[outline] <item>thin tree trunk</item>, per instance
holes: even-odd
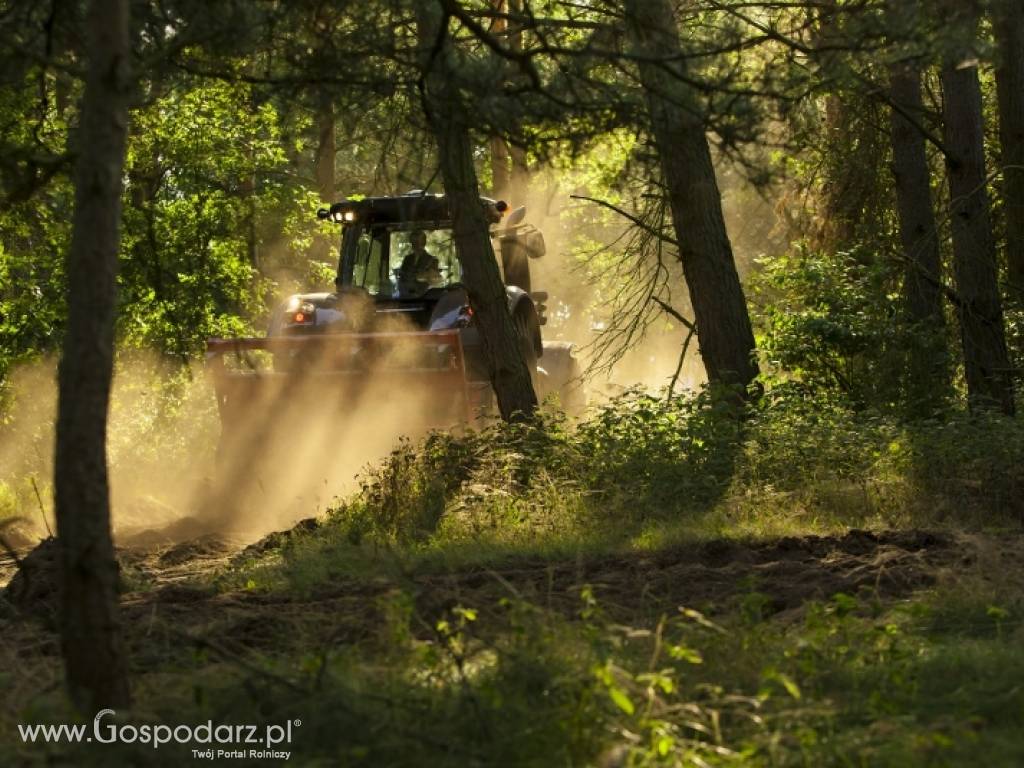
[[[492,181],[492,193],[495,198],[507,197],[510,188],[509,151],[507,143],[503,137],[495,136],[490,141]]]
[[[509,197],[512,204],[516,207],[526,204],[529,193],[530,181],[530,171],[526,151],[522,146],[513,145],[510,146],[511,172],[509,183]],[[523,34],[521,25],[516,27],[509,37],[509,49],[516,54],[521,53],[523,46]],[[518,15],[523,13],[522,0],[508,0],[509,14]]]
[[[1018,293],[1024,294],[1024,2],[1020,0],[1000,0],[996,12],[994,30],[998,51],[998,63],[996,75],[1003,177],[1003,194],[1006,228],[1006,250],[1009,281]]]
[[[931,199],[931,176],[927,158],[925,138],[913,123],[894,109],[891,114],[891,134],[893,149],[893,173],[902,247],[906,263],[904,289],[907,314],[912,322],[943,324],[940,250],[935,217]],[[920,69],[915,62],[903,62],[892,66],[891,74],[891,99],[910,115],[923,113],[920,85]]]
[[[112,374],[121,188],[126,139],[130,57],[128,0],[93,0],[88,13],[89,62],[79,130],[73,227],[68,263],[68,319],[59,374],[59,401],[55,470],[56,512],[62,571],[61,636],[69,693],[78,708],[87,713],[103,707],[126,707],[129,703],[127,663],[120,632],[117,596],[117,570],[110,530],[108,475],[106,461],[106,423]]]
[[[928,161],[925,136],[918,126],[925,116],[921,90],[921,69],[918,60],[906,59],[890,66],[890,96],[894,107],[891,111],[892,172],[894,177],[900,237],[905,262],[903,291],[905,317],[912,329],[914,348],[910,350],[908,390],[913,393],[913,400],[925,409],[939,405],[950,387],[941,284],[941,258],[938,234],[931,195],[931,174]],[[917,17],[917,0],[889,0],[889,16],[894,33],[911,29]]]
[[[999,407],[1006,415],[1014,412],[1012,379],[1005,337],[1003,314],[997,279],[996,247],[991,224],[983,142],[984,134],[981,91],[977,66],[967,63],[971,55],[969,49],[948,54],[942,70],[942,82],[944,94],[944,140],[949,181],[955,276],[960,303],[959,312],[968,397],[972,407]],[[972,30],[978,21],[974,18],[966,18],[962,21]]]
[[[320,93],[316,111],[317,144],[314,162],[314,168],[317,192],[322,202],[328,206],[335,202],[336,121],[334,107],[329,92]],[[332,238],[324,232],[319,232],[314,235],[310,255],[313,261],[324,262],[331,261]]]
[[[496,135],[491,137],[490,144],[492,180],[492,195],[496,198],[507,197],[510,189],[509,146],[504,137]],[[494,20],[492,31],[493,35],[499,40],[503,39],[507,32],[507,22],[505,18],[499,17]],[[505,12],[506,4],[505,0],[492,0],[493,11],[500,14]]]
[[[480,335],[483,352],[502,418],[507,420],[531,416],[538,406],[531,375],[524,361],[519,333],[508,310],[508,303],[488,232],[488,223],[480,197],[468,120],[448,60],[450,43],[439,7],[422,2],[416,6],[420,43],[423,54],[423,106],[430,129],[437,143],[440,169],[452,218],[455,243],[462,269],[462,276]]]
[[[627,26],[634,51],[640,58],[640,74],[660,163],[668,189],[669,200],[684,273],[695,314],[698,340],[709,382],[747,388],[759,373],[754,357],[755,344],[749,316],[722,213],[721,200],[702,117],[692,90],[685,82],[677,28],[669,0],[625,0]]]
[[[318,193],[323,203],[328,204],[335,202],[335,162],[336,150],[335,127],[335,113],[329,94],[323,93],[320,98],[316,116],[318,133],[318,142],[315,160],[315,173]]]
[[[823,196],[820,223],[816,230],[816,243],[826,251],[840,251],[849,249],[856,236],[860,197],[859,188],[863,184],[867,169],[851,161],[857,143],[851,136],[851,105],[847,104],[849,93],[842,94],[833,90],[824,96]],[[818,49],[817,60],[825,78],[831,77],[838,56],[833,47],[842,42],[837,0],[828,0],[816,8],[816,25],[814,31],[814,46]]]

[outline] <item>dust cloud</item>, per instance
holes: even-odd
[[[556,171],[541,171],[534,175],[525,203],[527,209],[526,220],[544,234],[547,254],[531,261],[532,291],[547,291],[547,323],[542,330],[545,341],[566,341],[574,343],[574,354],[584,367],[588,398],[592,403],[602,401],[633,387],[656,393],[668,384],[676,369],[686,332],[677,322],[658,317],[649,327],[609,369],[605,364],[608,359],[599,352],[603,335],[612,324],[617,306],[595,275],[600,269],[600,247],[620,240],[627,227],[620,221],[609,222],[595,204],[573,199]],[[703,379],[703,369],[698,360],[697,345],[692,342],[676,389],[699,387]],[[513,208],[524,203],[512,201]]]
[[[462,418],[466,402],[438,369],[437,347],[394,340],[370,360],[339,367],[338,348],[325,344],[290,372],[288,362],[273,363],[269,353],[258,353],[226,365],[228,399],[219,415],[213,375],[199,365],[185,369],[142,354],[122,354],[116,367],[108,427],[108,456],[114,536],[119,545],[158,546],[213,533],[246,542],[326,510],[337,497],[353,490],[360,470],[392,451],[401,436],[420,437],[430,428],[449,426]],[[0,515],[21,517],[14,537],[26,544],[54,530],[52,480],[56,409],[56,364],[51,360],[19,367],[8,380],[9,418],[0,431]]]
[[[413,327],[396,328],[392,319],[385,335],[371,345],[342,337],[322,343],[314,336],[300,339],[301,357],[293,360],[282,350],[266,370],[254,371],[249,361],[224,371],[220,389],[225,396],[220,414],[223,428],[214,478],[203,492],[208,519],[218,521],[218,527],[251,535],[261,533],[323,511],[338,495],[352,489],[358,472],[393,450],[401,436],[415,439],[433,428],[444,428],[465,420],[467,403],[463,394],[461,372],[447,367],[446,346],[422,337],[403,337],[400,332]]]

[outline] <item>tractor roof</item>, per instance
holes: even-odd
[[[427,194],[415,191],[400,196],[349,198],[318,211],[318,219],[329,219],[341,223],[349,223],[357,220],[375,223],[424,223],[449,221],[451,217],[447,198],[443,195]],[[481,201],[492,223],[499,221],[503,212],[507,209],[507,204],[501,201],[481,197]]]

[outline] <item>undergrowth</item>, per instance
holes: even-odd
[[[218,647],[193,651],[179,643],[154,653],[135,670],[137,711],[108,721],[137,727],[143,724],[253,723],[261,734],[267,725],[297,722],[291,742],[275,746],[299,765],[382,766],[802,766],[1018,766],[1024,755],[1019,733],[1024,724],[1024,663],[1019,654],[1024,593],[985,590],[978,581],[889,605],[866,595],[837,594],[785,619],[761,615],[753,591],[738,610],[714,619],[683,606],[651,623],[627,624],[611,620],[589,586],[580,588],[576,610],[568,617],[511,594],[495,602],[475,604],[469,594],[432,617],[416,610],[409,594],[399,589],[376,598],[380,619],[362,644],[304,642],[304,653],[237,656]],[[189,746],[118,743],[100,746],[14,745],[19,764],[180,765],[189,755]],[[41,692],[22,704],[17,722],[66,722],[75,718],[61,707],[57,694]],[[167,635],[162,623],[150,621],[146,633],[156,648]],[[247,752],[231,764],[266,764]]]
[[[194,596],[168,614],[158,599],[130,623],[136,707],[122,723],[301,723],[287,749],[297,765],[386,766],[1010,766],[1024,763],[1024,661],[1021,656],[1024,585],[1009,567],[1022,548],[985,559],[980,543],[956,570],[934,574],[918,591],[837,593],[780,612],[758,588],[756,565],[739,570],[732,598],[714,605],[657,607],[605,602],[606,588],[572,576],[574,561],[605,557],[605,574],[637,558],[721,537],[748,539],[840,532],[853,527],[947,527],[964,536],[990,543],[1019,533],[1024,493],[1024,430],[1013,420],[987,415],[902,423],[781,388],[743,414],[707,393],[668,400],[635,394],[606,405],[576,426],[547,415],[543,424],[498,425],[462,434],[434,434],[419,444],[403,443],[324,519],[249,550],[215,578],[220,596]],[[0,718],[17,764],[181,764],[195,745],[124,744],[80,747],[19,743],[15,723],[67,722],[70,715],[49,657],[36,634],[0,646],[0,682],[19,693]],[[500,575],[563,565],[562,602],[518,587]],[[267,764],[248,755],[232,764]]]
[[[361,574],[374,567],[445,568],[523,558],[571,557],[580,554],[655,548],[679,542],[724,537],[754,539],[783,535],[828,534],[855,528],[953,527],[976,530],[1019,529],[1024,516],[1024,429],[1018,421],[993,414],[951,414],[944,418],[903,422],[805,395],[796,387],[779,387],[739,418],[728,401],[705,392],[666,399],[635,393],[606,404],[577,426],[549,414],[538,424],[499,424],[463,434],[438,433],[417,444],[403,442],[382,464],[366,472],[358,492],[336,504],[312,535],[291,537],[286,546],[227,574],[222,583],[232,588],[244,583],[306,589],[340,574]]]

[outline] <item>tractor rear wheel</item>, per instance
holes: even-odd
[[[515,318],[515,324],[518,332],[522,357],[528,369],[535,391],[537,383],[537,353],[533,341],[533,330],[529,315],[525,312],[517,312]]]

